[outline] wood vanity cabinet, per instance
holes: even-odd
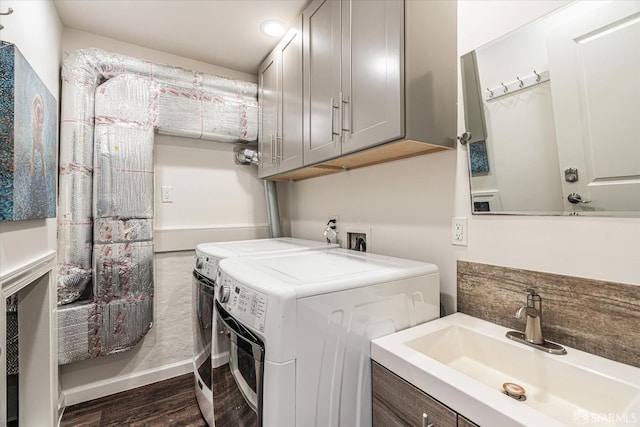
[[[394,427],[415,426],[420,427],[427,424],[431,424],[435,427],[479,427],[473,423],[414,386],[388,370],[376,362],[372,360],[372,385],[373,407],[373,427]],[[427,420],[423,425],[423,414],[427,414]]]
[[[302,17],[299,17],[296,23],[262,64],[259,68],[259,118],[258,149],[260,162],[258,166],[258,173],[260,178],[266,177],[301,167],[303,163],[302,150],[303,135],[302,118],[302,102],[303,98],[302,89]]]
[[[479,427],[479,426],[466,418],[459,414],[458,415],[458,420],[457,427]]]

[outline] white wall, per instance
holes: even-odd
[[[371,231],[366,250],[371,252],[417,260],[432,262],[440,267],[442,290],[447,296],[447,304],[452,308],[455,291],[455,256],[450,241],[450,226],[454,200],[456,155],[455,151],[444,151],[427,156],[417,157],[293,183],[278,184],[282,212],[287,218],[283,229],[291,232],[292,236],[317,240],[321,239],[323,230],[330,217],[338,216],[337,227],[340,239],[346,242],[346,232],[351,231]]]
[[[0,38],[5,41],[14,43],[56,99],[59,100],[59,67],[61,52],[62,25],[54,6],[51,2],[16,0],[0,0],[0,11],[4,12],[10,7],[14,9],[14,14],[0,17],[0,22],[5,28],[0,31]],[[42,220],[14,221],[0,222],[0,276],[19,269],[48,254],[56,249],[56,218]]]
[[[191,305],[191,274],[194,263],[194,248],[198,242],[267,237],[267,219],[263,183],[257,177],[257,168],[253,166],[238,166],[234,164],[233,145],[164,135],[155,135],[155,204],[154,216],[156,257],[155,262],[154,325],[140,344],[130,351],[66,365],[61,368],[61,383],[69,405],[190,372],[192,354]],[[156,62],[247,81],[256,81],[256,76],[212,65],[75,30],[64,28],[62,47],[66,55],[75,49],[92,47]],[[160,203],[161,186],[171,186],[173,190],[173,203]]]
[[[628,283],[640,285],[640,271],[637,267],[640,256],[640,218],[534,217],[506,216],[472,216],[469,198],[469,180],[465,147],[456,151],[443,152],[304,181],[280,184],[283,211],[286,216],[285,228],[295,237],[318,238],[330,216],[339,215],[338,230],[344,234],[349,227],[371,227],[373,252],[431,262],[440,266],[443,300],[449,313],[455,309],[456,281],[456,260],[463,260]],[[462,55],[566,3],[562,1],[460,1],[458,5],[458,54]],[[469,247],[451,246],[450,223],[452,215],[468,217]],[[464,131],[464,115],[461,91],[459,87],[458,106],[458,135]]]

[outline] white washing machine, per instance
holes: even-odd
[[[224,340],[216,345],[216,351],[212,353],[212,342],[218,341],[218,334],[215,317],[213,313],[213,305],[219,260],[230,257],[272,253],[277,253],[281,254],[300,251],[313,250],[320,250],[337,247],[339,245],[293,238],[273,238],[265,239],[204,243],[196,246],[196,260],[193,276],[193,294],[194,308],[192,317],[194,340],[194,374],[196,394],[200,409],[204,417],[210,426],[214,426],[213,415],[213,405],[211,383],[212,376],[211,369],[228,360],[228,340]]]
[[[219,324],[225,326],[230,344],[229,360],[212,370],[215,425],[273,427],[307,427],[316,426],[371,427],[371,410],[370,341],[374,339],[439,317],[439,268],[431,264],[342,249],[224,259],[220,262],[215,306]]]

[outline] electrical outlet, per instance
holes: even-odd
[[[173,190],[172,186],[162,186],[161,189],[161,199],[162,203],[172,203],[173,201]]]
[[[467,217],[453,217],[452,220],[452,245],[468,246],[468,241]]]

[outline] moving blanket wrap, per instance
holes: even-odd
[[[257,141],[257,85],[148,62],[95,49],[74,51],[64,62],[60,135],[59,215],[58,325],[59,365],[127,350],[136,345],[148,331],[153,322],[154,268],[153,235],[153,145],[155,132],[232,143]]]

